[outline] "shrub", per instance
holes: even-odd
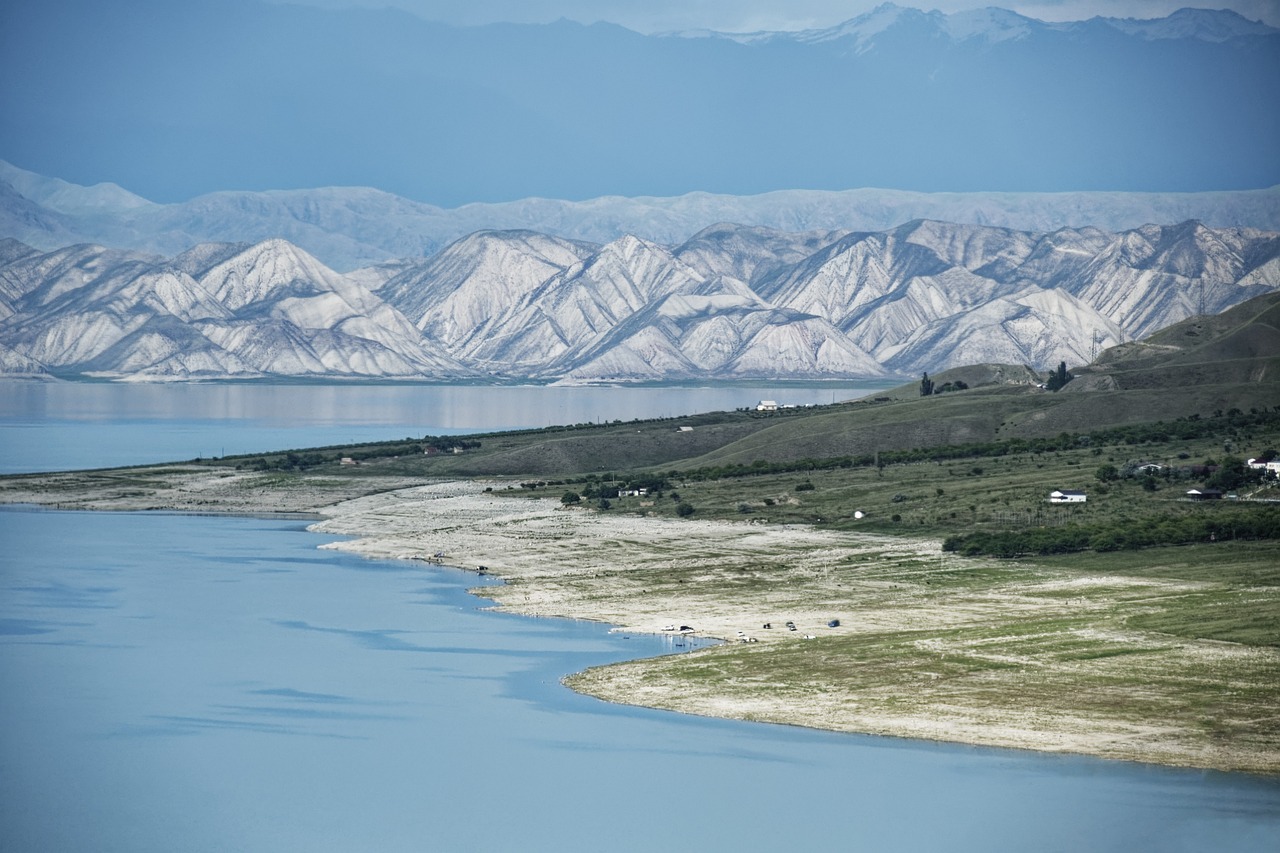
[[[692,515],[695,511],[694,507],[690,504],[686,502],[681,502],[676,507],[676,512],[679,517],[686,517]]]

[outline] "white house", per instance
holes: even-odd
[[[763,400],[756,407],[756,411],[777,411],[779,407],[777,401]]]
[[[1050,493],[1049,500],[1050,503],[1084,503],[1087,499],[1087,495],[1085,492],[1076,490],[1056,490]]]

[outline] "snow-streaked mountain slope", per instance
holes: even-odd
[[[48,370],[37,361],[21,354],[0,343],[0,376],[44,378],[48,376]]]
[[[964,311],[1019,288],[999,274],[1005,256],[1025,254],[1028,242],[1026,235],[994,229],[966,228],[970,238],[959,239],[954,228],[945,228],[939,223],[911,223],[891,232],[849,235],[771,281],[762,282],[761,294],[775,304],[823,317],[847,333],[856,344],[879,357],[883,347],[894,345],[923,324]]]
[[[493,326],[486,338],[472,341],[460,355],[483,364],[487,369],[529,371],[536,374],[562,363],[571,363],[575,355],[588,349],[637,311],[670,294],[695,291],[707,281],[700,273],[678,261],[666,248],[631,236],[614,241],[525,294],[514,310]]]
[[[1242,229],[1210,229],[1195,221],[1173,226],[1146,226],[1116,235],[1072,275],[1057,278],[1054,282],[1119,323],[1130,338],[1144,336],[1194,314],[1214,314],[1277,286],[1274,272],[1280,264],[1280,234]]]
[[[882,363],[892,364],[913,333],[929,324],[946,323],[991,301],[1023,293],[1028,286],[1072,294],[1130,337],[1144,335],[1202,310],[1212,314],[1280,284],[1275,272],[1280,251],[1280,238],[1275,233],[1236,229],[1210,229],[1195,221],[1167,227],[1149,226],[1113,235],[1091,228],[1040,235],[994,228],[917,221],[888,232],[848,235],[803,261],[758,283],[758,290],[770,303],[827,318]],[[1081,364],[1090,353],[1069,335],[1060,337],[1058,347],[1065,360]],[[1040,352],[1030,339],[1018,344],[1028,353]],[[945,351],[944,335],[932,346]]]
[[[429,261],[410,267],[387,282],[378,295],[394,304],[428,336],[454,351],[463,351],[489,337],[492,329],[506,318],[524,298],[553,277],[591,256],[597,247],[525,231],[477,232],[452,244]]]
[[[330,375],[468,378],[474,374],[429,343],[405,317],[355,280],[336,273],[287,242],[275,240],[253,245],[212,245],[195,248],[172,261],[84,245],[44,254],[26,252],[0,268],[0,279],[11,284],[5,291],[20,294],[10,301],[14,312],[0,327],[0,339],[17,353],[54,369],[103,375],[176,377],[282,375]]]
[[[846,231],[823,230],[799,233],[757,226],[753,227],[726,223],[717,223],[695,234],[673,252],[676,257],[708,278],[728,277],[747,282],[766,278],[777,269],[797,263],[845,235]]]
[[[75,184],[56,178],[47,178],[13,166],[0,159],[0,179],[26,198],[56,212],[69,215],[91,215],[152,207],[154,203],[113,183],[103,183],[88,187]]]
[[[946,366],[986,363],[1027,364],[1041,367],[1054,365],[1053,359],[1065,351],[1087,355],[1093,351],[1119,343],[1123,337],[1118,325],[1108,320],[1097,311],[1064,291],[1029,288],[1021,294],[999,297],[960,314],[935,320],[920,327],[899,344],[887,348],[883,362],[894,373],[911,374],[938,369],[937,352],[947,352]],[[1067,361],[1077,365],[1089,360],[1078,356]]]
[[[43,254],[11,241],[0,245],[0,344],[13,354],[5,363],[45,366],[55,372],[162,378],[260,375],[602,381],[732,378],[858,378],[939,370],[973,361],[1025,363],[1036,369],[1087,362],[1095,351],[1200,313],[1214,313],[1280,286],[1280,232],[1210,228],[1195,221],[1112,233],[1091,227],[1041,233],[924,220],[877,232],[813,232],[790,234],[749,226],[719,225],[672,249],[631,235],[599,246],[521,231],[479,233],[456,242],[431,261],[412,261],[340,274],[286,241],[198,246],[172,259],[79,245]]]
[[[1184,7],[1161,19],[1102,18],[1101,21],[1121,32],[1150,40],[1193,39],[1210,42],[1223,42],[1240,36],[1267,36],[1275,34],[1275,29],[1260,21],[1250,21],[1234,11],[1226,9],[1215,10]]]
[[[882,368],[826,320],[770,305],[751,292],[746,285],[731,278],[719,278],[664,297],[631,315],[589,346],[565,359],[557,372],[567,379],[664,380],[679,378],[740,378],[766,376],[781,378],[827,378],[847,376],[873,377],[884,375]]]

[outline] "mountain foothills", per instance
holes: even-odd
[[[728,224],[709,227],[679,245],[662,245],[630,235],[602,244],[525,231],[480,231],[456,241],[434,256],[338,273],[283,239],[248,244],[204,243],[171,258],[81,244],[45,253],[12,239],[0,241],[0,368],[7,373],[147,379],[286,377],[368,377],[450,381],[654,381],[704,379],[840,379],[914,375],[978,361],[1023,364],[1039,369],[1087,362],[1100,350],[1156,331],[1192,315],[1213,314],[1280,286],[1280,234],[1244,228],[1211,228],[1195,221],[1114,232],[1085,228],[1038,232],[920,220],[882,231],[791,232]]]

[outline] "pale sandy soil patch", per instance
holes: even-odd
[[[1116,612],[1204,585],[1147,579],[1060,576],[1019,564],[984,564],[942,554],[938,542],[731,522],[661,519],[561,507],[557,501],[507,496],[476,483],[449,483],[362,498],[331,507],[313,530],[361,537],[326,546],[376,557],[430,559],[465,568],[484,567],[507,582],[483,591],[502,608],[531,615],[600,620],[630,631],[658,633],[682,624],[729,644],[685,655],[624,663],[570,676],[571,687],[609,700],[704,715],[793,724],[836,730],[1104,756],[1163,763],[1280,772],[1279,651],[1130,631]],[[995,571],[995,582],[963,580],[975,567]]]
[[[1280,773],[1280,650],[1132,630],[1127,618],[1160,609],[1162,599],[1200,590],[1208,585],[1148,578],[1076,575],[1009,561],[974,561],[943,553],[937,541],[823,531],[807,527],[648,517],[563,507],[557,501],[510,496],[500,483],[460,482],[420,485],[389,479],[293,477],[178,465],[0,480],[0,500],[87,509],[265,513],[304,512],[324,516],[312,529],[356,538],[323,546],[380,558],[427,560],[501,576],[506,584],[482,590],[502,608],[531,615],[599,620],[630,631],[659,633],[683,624],[728,643],[689,654],[624,663],[570,676],[572,688],[609,700],[705,715],[793,724],[834,730],[1088,754],[1169,764]]]

